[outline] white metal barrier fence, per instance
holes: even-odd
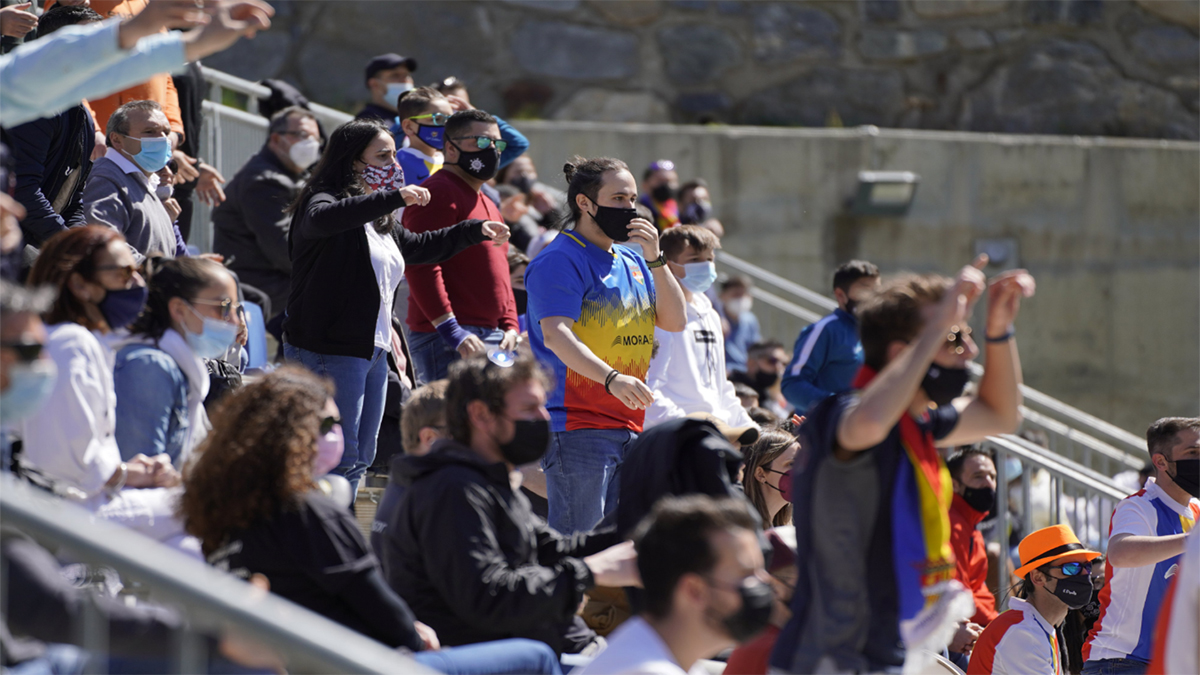
[[[44,492],[8,474],[0,475],[0,510],[5,526],[21,531],[57,554],[68,554],[72,560],[114,568],[124,579],[140,582],[149,593],[150,600],[182,610],[189,626],[174,646],[173,672],[189,673],[207,672],[209,655],[201,635],[237,634],[272,648],[289,673],[432,673],[405,655],[348,628],[274,595],[261,593],[247,583],[130,530],[98,519],[78,506]],[[95,657],[109,655],[108,628],[101,615],[86,604],[79,625],[71,627],[84,636],[83,647]],[[8,585],[7,570],[0,572],[0,587]]]

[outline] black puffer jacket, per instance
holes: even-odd
[[[577,629],[573,619],[585,592],[595,584],[592,574],[580,558],[619,543],[614,532],[562,536],[531,512],[528,500],[511,485],[504,463],[487,464],[465,446],[448,440],[439,442],[426,457],[398,456],[392,464],[390,481],[375,524],[373,542],[390,586],[407,601],[418,619],[435,629],[443,645],[458,645],[518,637],[541,640],[560,653],[581,647],[579,636],[566,637]]]

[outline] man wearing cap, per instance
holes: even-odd
[[[654,217],[652,221],[660,232],[667,230],[680,224],[678,204],[676,200],[679,182],[674,163],[670,160],[662,159],[650,164],[644,173],[643,182],[644,194],[639,198],[639,202],[650,210]]]
[[[396,103],[401,93],[415,88],[412,74],[417,68],[417,60],[392,53],[372,57],[365,70],[366,85],[371,95],[371,100],[355,117],[359,119],[368,118],[378,118],[390,124],[397,115]]]
[[[1197,468],[1200,463],[1200,418],[1171,417],[1158,420],[1147,430],[1147,443],[1155,476],[1146,480],[1145,488],[1118,503],[1111,517],[1106,573],[1107,585],[1099,594],[1100,614],[1083,648],[1084,674],[1145,673],[1150,660],[1154,625],[1170,583],[1177,574],[1187,535],[1200,516],[1200,485]]]
[[[1035,674],[1060,675],[1064,674],[1062,641],[1057,628],[1065,620],[1068,610],[1081,608],[1090,602],[1092,594],[1091,563],[1100,553],[1086,549],[1067,525],[1056,525],[1035,531],[1019,543],[1019,552],[1022,565],[1015,573],[1022,581],[1016,597],[1009,600],[1009,609],[989,624],[976,643],[967,671],[968,675],[1026,675]]]

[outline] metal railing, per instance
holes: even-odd
[[[0,514],[6,527],[17,528],[54,552],[67,552],[73,560],[113,568],[125,579],[142,583],[152,601],[182,610],[189,626],[174,647],[176,673],[207,672],[208,656],[202,635],[238,635],[273,649],[290,673],[432,673],[407,656],[365,636],[277,596],[263,593],[245,582],[131,530],[99,519],[80,507],[36,489],[8,474],[0,475]],[[84,611],[78,627],[84,637],[83,647],[96,656],[108,655],[107,625],[96,610]]]
[[[1145,441],[1139,437],[1026,385],[1021,386],[1024,402],[1022,411],[1029,426],[1040,429],[1050,438],[1049,449],[1111,475],[1129,469],[1140,469],[1149,459]],[[758,283],[768,285],[819,310],[815,312],[759,287],[752,289],[752,296],[806,323],[814,323],[821,315],[837,308],[836,302],[830,298],[724,251],[719,251],[716,258],[717,264],[752,278]],[[983,367],[973,363],[971,367],[973,379],[977,380],[983,374]]]
[[[245,100],[246,111],[259,116],[258,99],[265,99],[271,96],[270,88],[206,67],[202,67],[203,76],[209,84],[209,93],[208,100],[218,104],[225,104],[225,91],[233,91]],[[310,103],[309,110],[330,130],[352,119],[352,115],[320,104]]]

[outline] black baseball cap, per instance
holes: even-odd
[[[377,73],[382,70],[387,70],[401,66],[405,66],[410,72],[416,72],[418,65],[416,60],[410,57],[406,57],[393,53],[389,53],[376,56],[371,59],[366,68],[365,80],[369,80]]]

